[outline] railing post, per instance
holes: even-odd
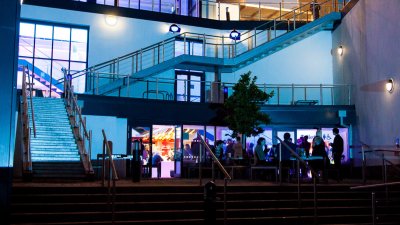
[[[184,54],[186,54],[186,33],[184,33],[184,44],[183,42],[184,46]]]
[[[376,199],[375,192],[372,192],[372,225],[375,225],[376,223]]]
[[[257,31],[255,27],[254,30],[254,47],[252,48],[256,48],[257,46],[256,40],[257,36]]]
[[[293,30],[297,29],[296,28],[296,10],[293,10]]]
[[[322,84],[320,84],[320,105],[323,105],[323,93]]]
[[[277,102],[279,106],[280,104],[280,87],[277,87]]]
[[[159,78],[157,76],[156,81],[156,97],[158,100],[159,87],[158,88],[159,82],[158,83]]]
[[[142,70],[143,66],[143,49],[141,49],[140,52],[140,70]]]
[[[291,86],[292,92],[292,103],[290,104],[294,104],[294,85],[292,82],[292,88]]]
[[[279,2],[279,14],[280,16],[279,17],[281,22],[282,18],[282,2]]]
[[[237,48],[236,41],[237,41],[235,37],[234,46],[234,57],[238,56],[237,55]]]
[[[276,19],[274,19],[274,37],[275,39],[277,35],[275,34],[277,33],[276,30]]]
[[[225,51],[224,51],[224,46],[225,44],[224,44],[224,36],[222,35],[222,58],[224,58],[224,53]],[[228,55],[229,56],[229,55]],[[229,57],[228,57],[229,58]]]
[[[221,14],[220,9],[221,11],[220,7],[220,3],[218,0],[218,20],[221,20],[220,15]]]
[[[128,74],[127,77],[127,97],[130,97],[130,76],[132,76]]]
[[[261,3],[259,0],[259,8],[258,6],[259,12],[259,21],[261,21]]]
[[[203,35],[203,50],[202,48],[203,52],[203,56],[206,56],[206,38],[204,33]]]
[[[95,72],[96,76],[96,92],[95,92],[97,96],[99,93],[99,72]]]
[[[165,60],[165,44],[163,40],[162,42],[162,62],[166,61]]]

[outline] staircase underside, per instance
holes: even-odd
[[[134,74],[135,79],[145,78],[173,68],[176,69],[182,69],[199,70],[209,72],[215,71],[217,67],[219,72],[229,73],[235,71],[270,55],[323,30],[332,30],[336,21],[341,20],[341,13],[337,12],[333,12],[317,20],[302,26],[290,32],[280,36],[268,42],[250,50],[233,58],[223,58],[207,57],[191,55],[181,55],[179,56],[156,65],[142,70]],[[100,95],[109,93],[128,84],[127,79],[119,79],[104,86],[100,86],[98,92]],[[132,79],[130,83],[134,82]]]

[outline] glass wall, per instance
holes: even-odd
[[[87,65],[88,28],[82,27],[76,27],[65,25],[59,25],[44,23],[33,21],[22,21],[20,25],[19,50],[19,65],[29,67],[31,78],[33,77],[34,89],[39,90],[44,96],[59,97],[64,90],[61,80],[64,76],[61,68],[65,68],[70,71],[79,71],[85,69]],[[83,75],[82,78],[74,79],[73,84],[76,91],[84,92],[85,88],[85,79]],[[19,88],[21,85],[21,77],[18,78]]]

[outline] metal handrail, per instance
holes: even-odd
[[[65,103],[69,109],[67,111],[69,115],[74,117],[73,122],[73,126],[77,128],[77,133],[75,134],[82,142],[79,148],[80,154],[86,174],[90,174],[94,173],[91,163],[90,152],[91,154],[91,137],[90,132],[87,131],[86,124],[86,118],[82,118],[81,110],[78,104],[77,99],[73,91],[73,87],[70,82],[67,78],[67,70],[63,68],[64,78],[64,95]],[[89,154],[86,150],[85,137],[89,144]]]
[[[103,153],[102,174],[102,187],[105,187],[105,158],[107,154],[109,160],[108,161],[109,174],[108,185],[107,190],[108,188],[108,202],[111,203],[112,217],[112,224],[116,223],[115,222],[115,205],[116,185],[116,180],[119,180],[115,165],[112,156],[112,151],[109,145],[104,129],[102,129],[103,141]],[[112,181],[112,189],[111,186],[111,179]],[[110,194],[111,196],[111,202],[110,199]]]
[[[240,6],[244,5],[247,7],[251,7],[258,11],[259,15],[258,16],[252,16],[255,18],[252,20],[260,20],[264,19],[261,13],[261,9],[272,9],[276,11],[280,14],[284,11],[289,10],[299,5],[299,1],[283,1],[279,2],[257,1],[253,1],[239,2],[234,0],[219,2],[221,1],[202,1],[199,6],[202,10],[207,11],[217,8],[217,12],[215,16],[214,14],[209,15],[208,13],[203,17],[203,15],[193,16],[203,18],[215,20],[221,20],[221,14],[225,13],[221,6],[221,3],[228,4],[234,6],[238,5]],[[169,2],[165,2],[161,1],[160,4],[166,8],[173,7],[174,10],[163,10],[163,7],[159,7],[159,5],[153,5],[148,9],[143,9],[147,11],[147,10],[161,13],[182,15],[176,9],[177,5],[170,5]],[[115,4],[111,4],[113,6],[123,8],[130,8],[142,10],[138,5],[120,5],[118,1],[116,1]],[[336,0],[338,3],[338,7],[342,6],[342,8],[352,0],[344,0],[343,3],[340,3]],[[239,7],[236,11],[239,15],[239,22],[243,18],[248,18],[241,14]],[[96,4],[107,5],[111,5],[105,2],[101,4],[98,0]],[[75,0],[78,1],[83,1],[81,0]],[[192,16],[190,15],[184,15],[187,16]]]
[[[385,187],[386,189],[386,199],[388,199],[388,187],[391,186],[400,186],[400,182],[390,182],[392,183],[374,184],[370,185],[366,185],[356,186],[350,187],[351,190],[368,189],[380,187]],[[372,225],[375,225],[376,223],[376,196],[374,191],[372,191],[371,194],[371,209]]]
[[[24,66],[22,68],[23,71],[22,76],[22,97],[21,108],[22,114],[21,118],[22,122],[22,129],[23,129],[22,133],[23,137],[22,160],[23,172],[26,173],[32,173],[32,168],[31,151],[30,146],[31,148],[31,130],[29,120],[28,110],[27,89],[27,85],[26,83],[27,73],[29,77],[29,71],[27,72],[28,68]],[[30,89],[30,93],[31,105],[32,107],[32,89]],[[32,108],[32,119],[34,122],[33,106]],[[36,137],[36,130],[35,130],[34,134]],[[34,128],[35,129],[35,126],[33,124]]]
[[[297,100],[316,100],[315,103],[319,105],[351,105],[351,99],[350,92],[352,85],[348,84],[300,84],[276,84],[258,83],[257,85],[259,89],[265,92],[274,91],[275,95],[269,99],[270,100],[264,104],[291,105],[295,104]],[[133,85],[153,85],[152,90],[160,92],[165,91],[170,92],[174,90],[169,85],[175,85],[177,81],[189,82],[190,80],[171,78],[156,78],[150,77],[145,79],[141,78],[133,78],[126,74],[122,74],[102,72],[96,72],[96,75],[87,75],[94,84],[99,84],[99,79],[106,80],[114,79],[112,77],[119,79],[124,79],[125,92],[119,92],[117,96],[138,98],[143,97],[143,89],[132,89]],[[190,81],[193,83],[198,83],[207,90],[211,88],[214,85],[221,87],[228,88],[228,92],[230,93],[235,83],[223,82],[218,82],[199,80],[201,81]],[[95,95],[99,94],[98,89],[104,86],[93,86],[90,93]],[[213,102],[213,99],[207,99],[206,97],[205,102]],[[337,93],[341,93],[338,99],[335,95]],[[210,89],[217,92],[219,90]],[[139,94],[136,90],[141,90]],[[100,94],[104,95],[109,92]],[[110,92],[117,91],[116,89]],[[104,85],[105,87],[108,83]]]
[[[224,208],[224,224],[228,223],[227,222],[227,208],[226,203],[227,199],[226,195],[227,189],[227,181],[231,181],[232,179],[231,177],[224,167],[220,162],[211,149],[202,136],[197,132],[197,136],[200,140],[202,144],[209,153],[213,160],[212,167],[212,171],[214,167],[214,163],[215,163],[224,175],[224,204],[223,202]],[[199,168],[199,176],[200,186],[202,185],[201,168],[201,152],[203,151],[200,151]]]
[[[297,173],[297,177],[298,185],[297,183],[298,191],[298,199],[299,203],[298,204],[300,208],[301,206],[300,185],[299,164],[300,163],[304,165],[302,166],[308,167],[307,163],[293,150],[290,146],[280,139],[280,137],[276,136],[276,137],[285,148],[288,149],[292,156],[296,158],[297,162],[297,169],[298,169]],[[318,175],[316,171],[311,167],[309,167],[310,170],[312,174],[313,180],[313,193],[314,213],[314,225],[318,224],[317,209],[317,197],[316,180]],[[279,150],[279,173],[281,176],[281,160],[282,156],[281,147]]]
[[[382,146],[378,146],[380,147],[376,149],[372,149],[371,150],[372,146],[366,144],[362,142],[361,141],[362,165],[362,177],[364,185],[366,182],[366,157],[366,153],[371,153],[377,156],[382,158],[382,178],[385,184],[387,181],[387,172],[386,163],[389,163],[396,171],[400,172],[400,167],[399,167],[394,163],[390,160],[385,157],[384,152],[389,152],[400,153],[400,149],[383,149],[381,148]],[[386,147],[387,148],[393,146],[383,146]],[[382,154],[378,154],[378,152],[383,152]],[[365,150],[365,148],[371,149],[369,150]]]
[[[203,41],[203,47],[208,44],[215,46],[217,46],[217,51],[220,47],[234,50],[235,53],[231,55],[229,53],[228,58],[232,58],[250,50],[253,48],[270,41],[275,38],[279,37],[276,33],[277,27],[282,23],[287,23],[290,27],[290,21],[293,20],[293,30],[296,29],[295,22],[300,21],[301,15],[311,10],[307,6],[304,11],[305,5],[299,5],[301,6],[285,14],[281,15],[273,20],[256,27],[256,28],[246,31],[242,33],[243,40],[229,43],[225,43],[224,39],[229,40],[229,37],[224,36],[210,35],[196,33],[186,32],[177,35],[133,52],[88,68],[84,70],[72,74],[73,79],[80,77],[107,67],[114,71],[116,66],[118,67],[115,71],[119,71],[119,63],[127,59],[132,59],[132,71],[128,74],[133,74],[144,69],[143,66],[143,54],[147,52],[157,52],[158,54],[151,56],[152,60],[151,65],[159,64],[165,61],[165,48],[168,44],[173,43],[172,47],[175,52],[175,40],[178,38],[183,39],[184,42],[189,41],[194,39]],[[258,35],[265,31],[271,31],[272,28],[275,34],[273,38],[265,40],[254,42],[254,46],[238,54],[237,51],[237,47],[242,45],[246,46],[248,45],[244,42],[254,38],[256,41]],[[334,0],[327,0],[319,4],[322,6],[326,4],[330,11],[335,11],[339,10],[338,7],[333,7],[338,3]],[[219,51],[214,52],[210,55],[206,56],[220,58]],[[289,18],[281,22],[275,22],[277,21],[281,21],[285,16]],[[185,52],[184,50],[183,54],[191,54],[186,52],[185,43],[184,45]],[[306,22],[311,22],[312,20],[308,20],[308,15]],[[176,57],[176,55],[172,53],[172,58]],[[60,83],[63,82],[63,79],[59,79]],[[206,53],[205,49],[203,49],[203,53]],[[224,53],[222,58],[226,58]],[[159,59],[155,61],[155,56]],[[136,63],[136,71],[134,69]],[[222,53],[225,51],[222,48]],[[332,3],[332,7],[331,5],[327,3]]]

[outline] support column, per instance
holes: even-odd
[[[12,182],[14,152],[15,140],[15,132],[17,107],[16,96],[17,61],[18,53],[19,20],[20,18],[20,0],[9,0],[5,1],[0,1],[0,19],[1,23],[0,28],[0,47],[1,51],[0,58],[0,108],[0,128],[1,132],[0,139],[0,216],[2,223],[9,224],[10,202],[10,198]]]

